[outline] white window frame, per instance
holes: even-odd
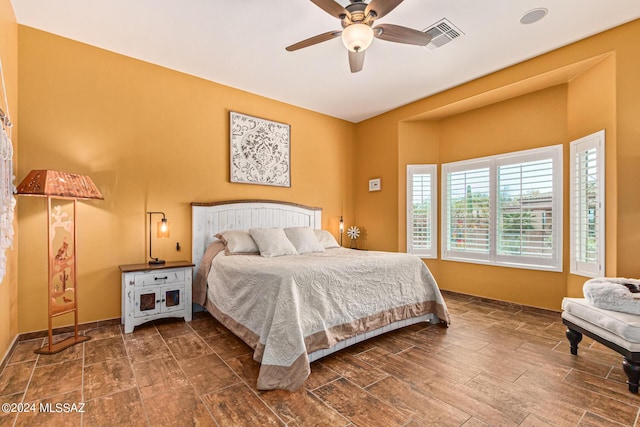
[[[437,165],[433,164],[421,164],[419,165],[407,165],[406,170],[406,185],[407,189],[406,198],[406,251],[417,256],[430,259],[437,258],[438,232],[437,216],[438,212],[437,199],[437,191],[438,187],[437,180]],[[430,175],[431,209],[430,221],[431,223],[431,239],[430,241],[431,247],[427,249],[421,248],[416,248],[412,246],[413,238],[413,176],[418,174]]]
[[[605,254],[606,250],[605,219],[605,131],[603,130],[570,142],[570,258],[570,273],[592,278],[605,276]],[[597,219],[595,232],[597,236],[597,259],[594,263],[580,260],[578,255],[580,250],[577,246],[586,246],[585,237],[578,229],[578,224],[581,210],[578,205],[583,195],[579,187],[580,183],[578,177],[577,163],[580,159],[579,155],[584,152],[596,148],[597,189],[595,218]]]
[[[552,146],[503,154],[468,160],[443,164],[441,172],[442,176],[441,183],[442,204],[441,209],[441,259],[446,260],[519,268],[549,271],[562,271],[562,251],[563,241],[562,237],[563,199],[563,146],[561,144]],[[511,164],[524,163],[542,159],[551,159],[553,163],[553,191],[551,224],[553,247],[551,258],[544,258],[507,255],[497,255],[497,234],[498,230],[497,215],[499,189],[497,181],[498,167]],[[450,250],[447,244],[449,223],[448,204],[448,189],[449,173],[480,169],[489,167],[489,248],[488,253],[478,253]]]

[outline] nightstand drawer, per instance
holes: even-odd
[[[159,285],[180,282],[185,282],[185,269],[176,269],[174,270],[166,270],[135,275],[134,286],[146,286]]]

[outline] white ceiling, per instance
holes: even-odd
[[[364,69],[358,73],[350,74],[346,50],[338,38],[294,52],[285,52],[285,47],[303,39],[332,30],[340,30],[340,21],[306,0],[12,0],[18,23],[162,66],[352,122],[357,122],[431,95],[578,40],[640,17],[640,0],[407,0],[375,23],[390,23],[423,30],[445,17],[465,34],[433,52],[425,48],[375,40],[366,53]],[[538,7],[548,8],[549,13],[542,21],[529,25],[520,24],[519,19],[525,12]],[[338,0],[344,7],[349,0]]]

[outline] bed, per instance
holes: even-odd
[[[287,256],[264,256],[252,251],[241,255],[231,254],[225,238],[216,238],[221,232],[242,233],[251,230],[257,242],[262,243],[259,232],[299,231],[306,235],[312,230],[319,236],[326,236],[327,231],[321,231],[321,209],[289,203],[269,201],[234,201],[210,203],[192,203],[192,260],[196,267],[192,301],[204,306],[209,313],[254,350],[253,358],[261,364],[257,385],[260,390],[283,389],[294,391],[302,386],[310,373],[311,362],[354,344],[387,332],[421,322],[449,324],[449,315],[443,298],[431,273],[419,258],[409,254],[346,249],[330,243],[318,251]]]

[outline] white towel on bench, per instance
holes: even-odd
[[[635,285],[640,291],[640,280],[624,278],[597,278],[588,280],[583,286],[583,291],[585,299],[594,306],[602,309],[634,314],[640,315],[640,293],[633,293],[623,284]]]

